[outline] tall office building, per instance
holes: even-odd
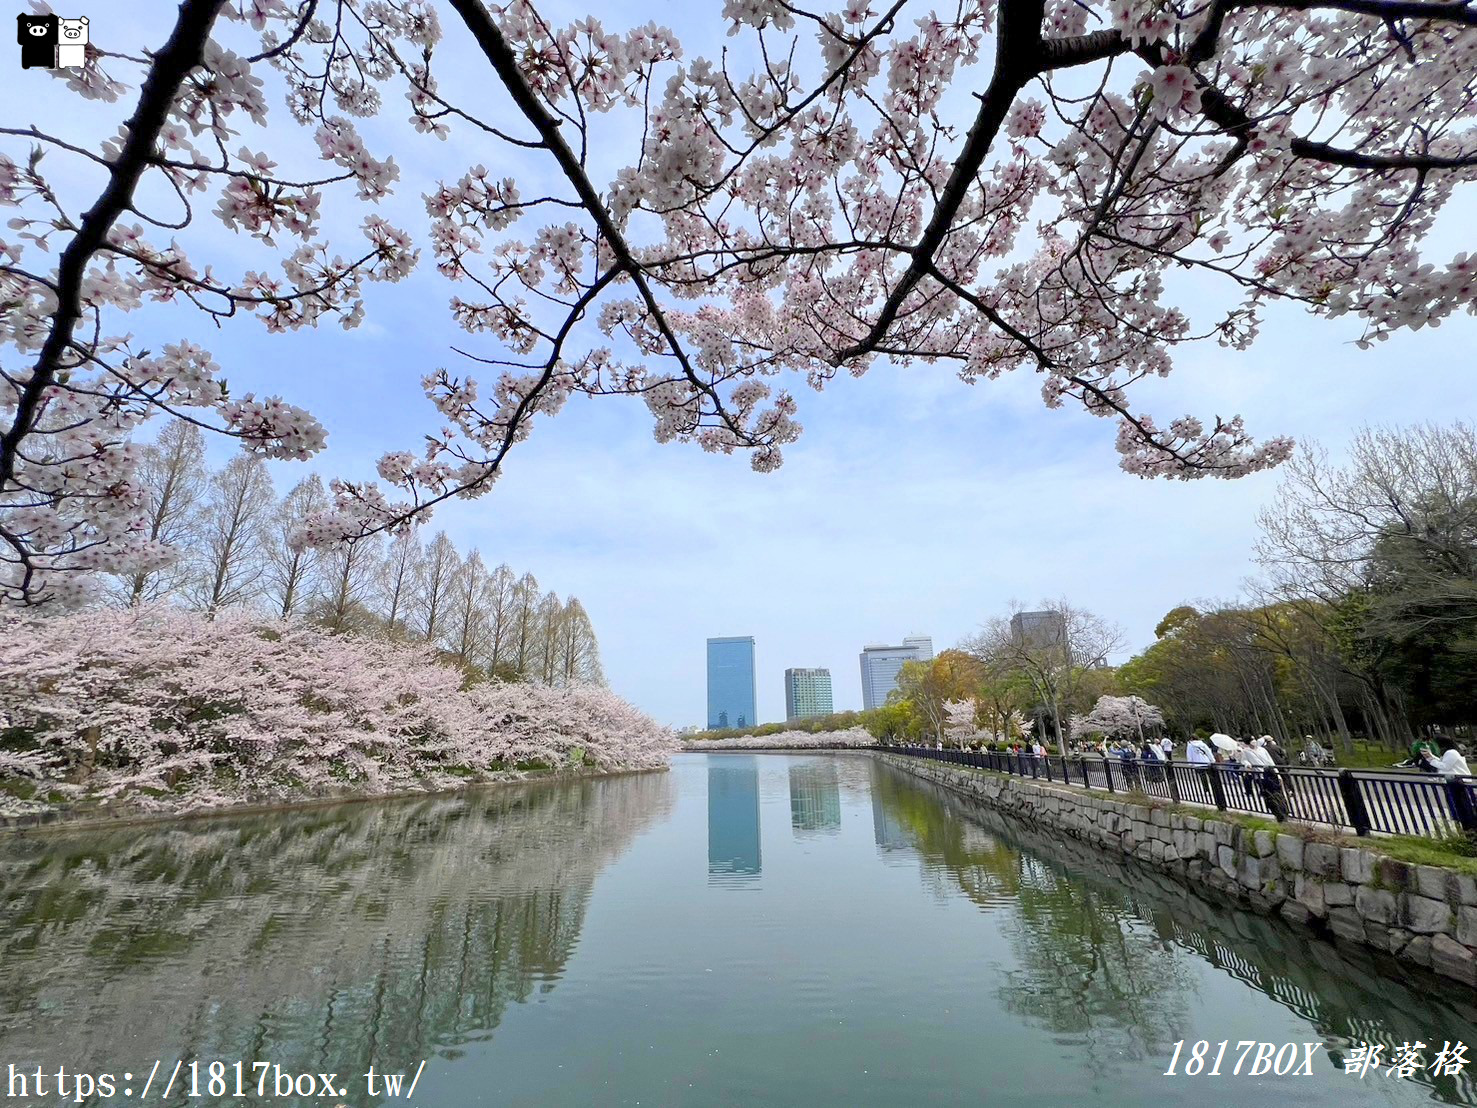
[[[800,720],[833,714],[832,680],[828,668],[790,668],[785,670],[785,700],[787,721]]]
[[[903,665],[909,661],[927,661],[933,658],[931,638],[926,636],[909,636],[901,646],[869,645],[864,648],[860,656],[863,703],[865,711],[884,705],[888,695],[897,685],[898,676]]]
[[[933,646],[931,636],[907,636],[902,641],[904,647],[914,647],[918,652],[918,660],[925,661],[932,660],[934,656]]]
[[[710,729],[748,727],[757,725],[754,640],[752,636],[707,638],[707,688],[708,710],[707,724]]]
[[[1053,610],[1031,612],[1019,612],[1012,616],[1010,623],[1012,635],[1017,644],[1028,644],[1038,647],[1065,646],[1066,635],[1065,622],[1061,612]]]

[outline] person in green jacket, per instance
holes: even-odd
[[[1434,759],[1438,753],[1436,744],[1427,738],[1418,738],[1409,746],[1409,755],[1407,760],[1394,764],[1398,767],[1423,767],[1425,755],[1429,755]]]

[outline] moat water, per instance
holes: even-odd
[[[1201,901],[1160,877],[1014,824],[862,755],[683,755],[668,772],[490,789],[459,795],[127,828],[0,838],[0,1104],[196,1104],[635,1105],[1195,1104],[1342,1105],[1477,1102],[1477,1006],[1465,988],[1334,947],[1281,924]],[[1297,1076],[1232,1071],[1244,1041],[1296,1045]],[[114,1096],[58,1096],[53,1084],[56,1069],[113,1078]],[[331,1097],[271,1086],[277,1074],[336,1075]],[[6,1077],[44,1071],[46,1095],[4,1099]],[[1462,1042],[1474,1061],[1454,1075],[1430,1068],[1443,1044]],[[400,1097],[367,1091],[369,1069],[403,1076]],[[1387,1063],[1419,1040],[1423,1065],[1393,1076]],[[1378,1044],[1381,1064],[1358,1077],[1345,1067]],[[1199,1076],[1183,1075],[1197,1041],[1211,1044]],[[1207,1075],[1224,1039],[1220,1076]],[[1181,1041],[1177,1076],[1165,1076]]]

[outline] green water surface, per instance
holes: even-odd
[[[0,838],[0,1095],[10,1068],[113,1073],[119,1094],[90,1104],[407,1104],[445,1108],[473,1105],[1360,1104],[1475,1103],[1472,1076],[1345,1074],[1344,1064],[1358,1045],[1424,1041],[1427,1063],[1445,1041],[1464,1041],[1477,1059],[1477,1010],[1467,989],[1318,941],[1279,923],[1199,900],[1159,876],[998,817],[859,754],[678,756],[669,772],[491,789],[468,794],[136,828]],[[1318,1044],[1312,1077],[1231,1076],[1239,1040]],[[346,1096],[255,1096],[254,1062],[296,1073],[336,1073]],[[1232,1043],[1221,1077],[1164,1077],[1177,1040]],[[242,1062],[251,1096],[213,1096],[204,1081],[211,1061]],[[419,1072],[414,1098],[369,1096],[364,1074]],[[177,1061],[199,1063],[199,1097],[182,1077],[165,1099],[161,1087]],[[58,1098],[0,1098],[0,1105],[62,1103]],[[141,1089],[156,1060],[162,1064],[146,1101]]]

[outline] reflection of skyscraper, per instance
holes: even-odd
[[[841,811],[838,775],[834,759],[828,758],[823,761],[793,763],[789,769],[789,777],[792,829],[796,834],[821,831],[832,832],[840,829]]]
[[[757,877],[761,869],[758,763],[754,756],[709,755],[708,762],[708,854],[710,880],[744,882]]]
[[[874,839],[878,850],[886,852],[908,849],[910,845],[903,823],[894,811],[889,810],[884,801],[883,795],[886,784],[882,776],[884,772],[873,762],[870,793],[874,826]]]
[[[758,723],[756,709],[754,640],[752,636],[707,638],[707,724],[709,728],[750,727]]]

